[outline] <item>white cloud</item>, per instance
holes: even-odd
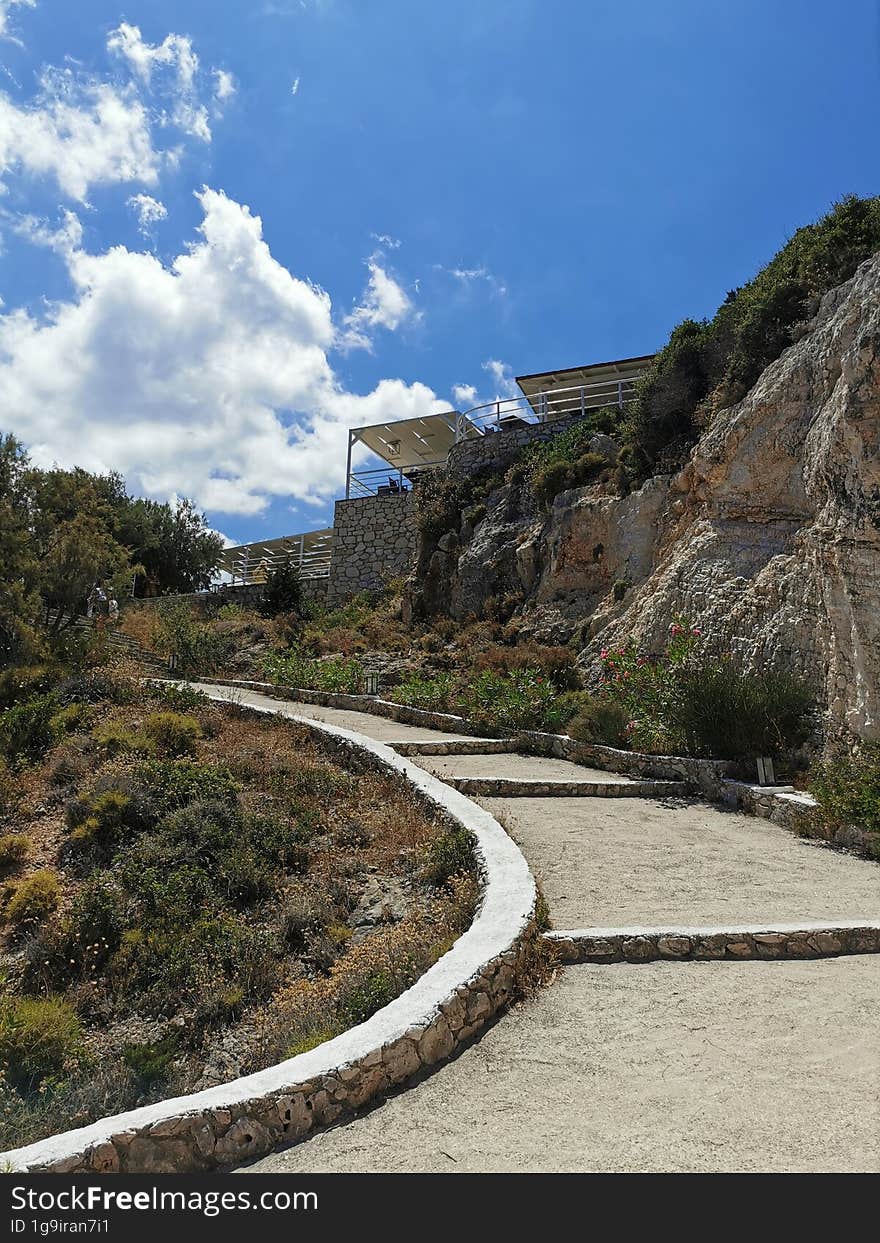
[[[123,21],[107,38],[107,49],[125,59],[137,79],[161,98],[168,99],[171,108],[170,121],[186,133],[208,143],[211,138],[207,107],[199,100],[198,85],[199,59],[188,36],[170,32],[160,44],[150,45],[144,41],[139,28]]]
[[[434,264],[435,270],[448,273],[464,287],[467,288],[477,282],[484,282],[494,294],[503,297],[507,292],[507,286],[484,265],[468,268],[460,266],[451,268],[441,264]]]
[[[132,181],[155,184],[162,158],[154,149],[146,110],[134,92],[90,79],[82,82],[70,69],[61,71],[46,70],[40,79],[38,96],[31,105],[19,106],[0,92],[0,173],[18,168],[31,175],[54,176],[63,192],[75,200],[84,201],[92,184]]]
[[[289,272],[271,255],[258,217],[222,193],[205,188],[198,197],[204,214],[198,240],[165,266],[156,256],[118,246],[94,255],[75,245],[64,257],[75,292],[70,300],[49,305],[41,319],[21,309],[0,316],[0,383],[7,422],[29,446],[37,463],[78,464],[89,470],[120,470],[134,490],[162,499],[186,494],[214,513],[257,514],[272,496],[318,502],[332,496],[343,484],[347,427],[427,414],[447,408],[426,385],[386,378],[365,396],[346,391],[326,357],[336,338],[329,295]]]
[[[217,102],[221,104],[225,102],[236,94],[237,88],[234,76],[229,72],[225,70],[216,68],[212,71],[215,82],[214,96]]]
[[[0,91],[0,174],[16,170],[35,176],[53,176],[65,196],[84,203],[92,185],[137,182],[149,187],[156,184],[163,166],[176,166],[182,153],[182,146],[163,151],[154,144],[154,127],[175,128],[205,143],[211,140],[208,108],[202,97],[203,84],[198,58],[188,37],[172,33],[156,46],[145,43],[138,28],[123,22],[107,39],[108,52],[121,58],[133,76],[127,83],[110,82],[69,68],[44,70],[38,79],[38,90],[33,100],[21,105]],[[212,104],[215,114],[235,90],[231,73],[216,69]],[[1,22],[7,21],[8,3],[0,11]]]
[[[344,319],[345,327],[339,338],[338,343],[342,349],[361,348],[371,349],[371,330],[380,327],[393,332],[407,320],[418,316],[412,301],[401,285],[379,264],[378,257],[374,255],[367,262],[370,275],[366,289],[361,301]]]
[[[520,396],[510,365],[496,359],[489,359],[482,364],[482,369],[488,373],[496,387],[493,399]]]
[[[453,397],[456,407],[460,409],[464,409],[472,407],[478,403],[478,394],[475,386],[468,384],[455,384],[452,389]]]
[[[140,193],[129,198],[126,203],[136,214],[138,221],[138,228],[140,233],[145,236],[150,236],[154,225],[167,217],[167,210],[164,204],[147,194]]]
[[[291,87],[291,93],[293,96],[297,96],[300,86],[300,76],[297,76],[294,80]]]
[[[11,32],[9,26],[9,19],[10,11],[16,7],[34,8],[36,4],[36,0],[0,0],[0,37],[17,43],[21,42]]]
[[[81,246],[83,234],[81,222],[73,212],[65,209],[61,214],[61,223],[55,230],[44,220],[31,215],[25,215],[14,218],[12,222],[13,230],[33,244],[45,246],[63,256],[69,256]]]

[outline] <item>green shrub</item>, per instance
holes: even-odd
[[[291,558],[270,570],[267,574],[260,606],[260,612],[263,617],[272,618],[282,614],[294,614],[302,616],[303,610],[302,590],[298,566]]]
[[[623,461],[632,483],[658,470],[677,469],[714,409],[742,399],[761,373],[794,340],[798,325],[812,315],[821,295],[851,277],[859,263],[880,248],[880,198],[863,199],[847,195],[818,223],[801,228],[751,282],[730,292],[710,322],[686,320],[677,326],[637,387],[637,400],[627,407]]]
[[[147,1089],[165,1079],[179,1050],[180,1038],[175,1031],[155,1042],[129,1043],[123,1047],[123,1061],[134,1072],[142,1089]]]
[[[555,733],[564,723],[564,713],[560,704],[558,688],[551,679],[534,669],[513,669],[508,674],[497,674],[490,670],[484,670],[460,691],[456,708],[488,732],[506,734],[522,730],[548,730]]]
[[[235,633],[225,633],[197,619],[189,605],[182,603],[158,605],[158,644],[163,655],[177,655],[179,671],[183,673],[209,673],[221,667],[233,653],[236,642]]]
[[[784,673],[769,671],[749,675],[738,669],[729,658],[714,658],[701,654],[702,632],[680,616],[672,623],[664,652],[659,655],[640,654],[635,645],[601,652],[604,672],[598,698],[617,707],[627,716],[626,739],[634,749],[656,753],[673,753],[708,758],[740,760],[760,755],[780,756],[804,743],[812,730],[813,696],[806,684]]]
[[[111,851],[124,839],[143,826],[139,809],[128,795],[118,790],[108,790],[85,800],[76,800],[67,807],[67,819],[70,830],[70,841],[78,847],[98,847],[104,851]]]
[[[764,755],[779,757],[803,744],[810,735],[815,704],[813,694],[803,682],[785,673],[770,671],[748,674],[736,669],[729,660],[681,670],[671,695],[669,731],[680,740],[678,749],[688,755],[735,760]]]
[[[90,705],[82,702],[74,702],[68,704],[53,715],[50,722],[54,737],[58,737],[66,733],[78,732],[88,728],[94,713]]]
[[[604,745],[617,748],[627,747],[628,735],[629,715],[623,706],[602,696],[596,696],[583,704],[578,712],[568,723],[567,732],[575,740],[586,743]]]
[[[0,998],[0,1067],[6,1080],[22,1093],[33,1092],[47,1080],[61,1076],[73,1061],[82,1054],[82,1035],[79,1022],[71,1006],[59,996],[43,998],[15,997]]]
[[[81,946],[90,948],[90,964],[93,968],[117,948],[128,920],[127,899],[116,877],[105,871],[101,871],[88,880],[76,896],[72,904],[69,917],[69,928],[73,940]]]
[[[873,854],[880,858],[880,742],[862,742],[854,754],[843,754],[812,766],[809,778],[809,789],[817,800],[823,819],[834,830],[855,827],[870,835],[873,840]]]
[[[361,693],[365,670],[359,660],[353,658],[335,657],[323,659],[311,659],[300,649],[293,647],[282,653],[276,652],[264,658],[263,667],[267,676],[275,684],[335,693]]]
[[[152,755],[155,751],[155,747],[151,739],[118,721],[111,720],[103,722],[94,728],[91,734],[92,740],[110,757],[122,754],[131,754]]]
[[[342,990],[339,999],[339,1011],[346,1027],[353,1026],[365,1021],[395,998],[398,992],[398,985],[392,974],[388,970],[378,969],[349,984]]]
[[[157,701],[170,711],[182,712],[205,707],[205,696],[189,686],[170,683],[155,683],[149,682],[144,684],[142,690],[144,696]]]
[[[196,741],[202,737],[202,731],[198,721],[191,717],[175,712],[167,711],[150,715],[144,720],[141,728],[142,732],[150,741],[158,752],[169,757],[177,757],[194,754]]]
[[[18,926],[39,923],[56,910],[60,902],[61,892],[58,874],[49,869],[40,869],[20,881],[13,887],[4,912],[5,919],[8,923]]]
[[[51,669],[44,665],[34,665],[32,666],[11,666],[0,670],[0,710],[6,709],[18,703],[37,697],[50,691],[55,680]]]
[[[54,694],[44,694],[24,701],[6,709],[0,718],[0,750],[11,763],[19,764],[37,761],[54,745],[56,738],[53,720],[58,709],[58,702]]]
[[[471,835],[463,828],[449,830],[436,838],[427,848],[421,870],[422,878],[429,884],[439,887],[446,885],[455,876],[473,872],[475,867],[474,843]]]
[[[432,677],[424,677],[414,674],[408,675],[399,681],[393,692],[393,700],[398,703],[431,711],[440,712],[449,711],[454,692],[454,677],[450,674],[440,673]]]
[[[0,837],[0,868],[8,868],[21,861],[27,856],[32,846],[31,840],[27,835],[14,833]]]
[[[165,814],[194,802],[217,801],[231,805],[237,803],[239,786],[229,768],[221,765],[205,764],[187,759],[147,760],[138,765],[134,775],[151,820],[157,823]]]

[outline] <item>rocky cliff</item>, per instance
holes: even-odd
[[[679,474],[654,477],[626,498],[610,495],[599,486],[559,494],[548,513],[539,510],[522,485],[506,484],[487,497],[485,516],[447,532],[435,545],[422,548],[413,591],[429,608],[461,617],[506,603],[537,638],[554,641],[580,639],[584,668],[594,668],[600,649],[633,638],[648,651],[661,649],[671,618],[679,612],[698,622],[712,650],[733,652],[746,667],[781,666],[809,678],[825,705],[828,732],[880,737],[880,255],[862,264],[852,279],[827,295],[798,340],[768,367],[742,402],[718,412]]]

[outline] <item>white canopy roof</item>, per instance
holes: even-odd
[[[408,468],[445,461],[449,450],[455,442],[456,412],[452,411],[428,416],[379,424],[353,429],[352,434],[353,441],[363,443],[375,454],[391,465],[404,471]]]

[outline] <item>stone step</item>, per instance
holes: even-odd
[[[546,780],[507,778],[459,777],[443,774],[442,780],[461,792],[470,796],[503,798],[534,797],[624,797],[657,798],[687,794],[688,787],[686,782],[646,779],[620,779],[607,781],[550,779]]]
[[[880,953],[880,921],[840,920],[791,923],[774,923],[741,926],[593,928],[553,931],[544,934],[545,940],[554,946],[563,963],[653,962],[659,960],[698,960],[799,959],[858,954]]]
[[[392,741],[387,744],[403,756],[433,756],[499,754],[516,752],[517,740],[512,738],[506,739],[476,738],[455,739],[444,741],[431,740],[419,741]]]

